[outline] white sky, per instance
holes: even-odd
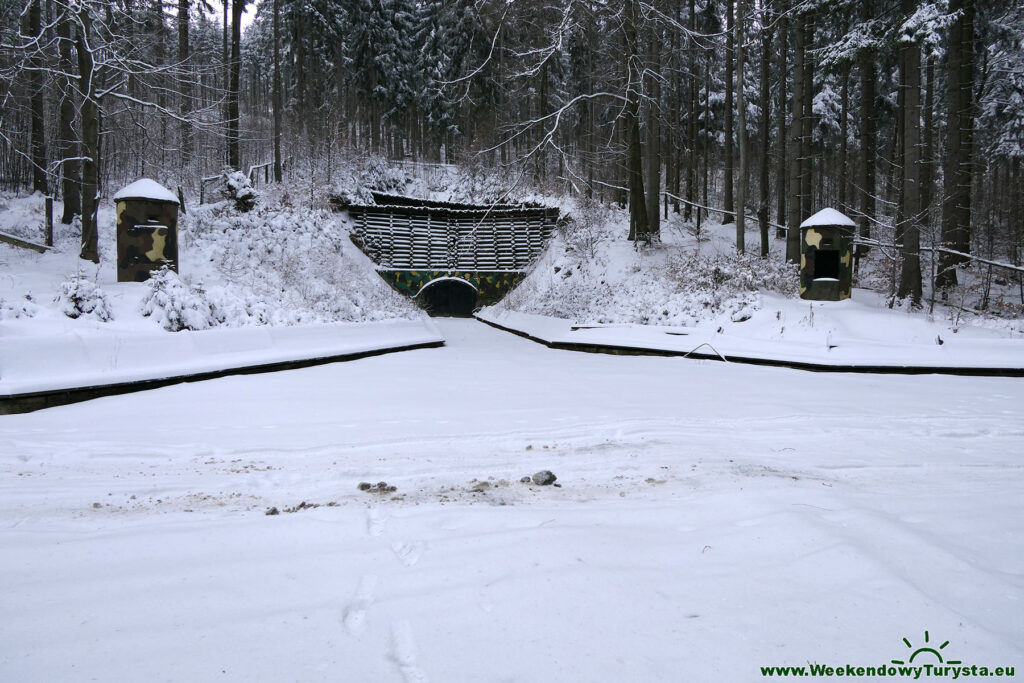
[[[255,19],[257,6],[259,4],[259,0],[255,2],[250,2],[246,7],[243,15],[242,24],[242,28],[243,32]],[[223,18],[223,2],[215,4],[217,10],[208,15],[220,22]],[[230,4],[229,6],[229,14],[230,12]]]

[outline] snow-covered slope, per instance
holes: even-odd
[[[937,305],[932,313],[887,306],[883,294],[855,287],[852,299],[838,302],[810,302],[797,298],[797,269],[782,262],[779,242],[772,242],[776,251],[765,261],[755,255],[739,256],[733,251],[734,226],[705,225],[700,235],[674,217],[663,229],[661,243],[638,248],[626,239],[626,216],[621,212],[585,204],[568,210],[579,219],[560,233],[523,283],[485,315],[516,327],[508,313],[561,318],[570,326],[600,327],[572,333],[580,343],[601,343],[688,351],[699,345],[720,346],[722,354],[830,364],[1024,367],[1024,320],[975,315],[957,307]],[[525,331],[540,324],[537,319],[521,318]],[[756,249],[756,232],[747,236],[747,244]],[[665,328],[675,336],[667,336],[657,328]]]
[[[291,207],[274,201],[250,213],[237,213],[227,202],[195,207],[179,217],[180,276],[169,270],[145,283],[116,283],[113,205],[105,204],[100,215],[100,265],[79,260],[77,226],[56,225],[55,248],[42,255],[0,243],[0,396],[149,380],[372,351],[441,340],[422,312],[380,280],[367,259],[348,239],[347,227],[335,214]],[[7,200],[7,210],[0,212],[0,228],[28,237],[37,237],[42,216],[42,196]],[[148,182],[128,193],[159,193]],[[289,328],[281,331],[267,330],[267,326]]]
[[[154,296],[154,283],[116,283],[116,249],[114,204],[105,202],[100,213],[100,266],[78,259],[79,227],[56,224],[55,249],[43,255],[0,243],[0,259],[5,277],[0,278],[0,335],[55,335],[99,331],[143,331],[164,328],[206,329],[219,326],[280,325],[418,318],[423,314],[406,299],[393,291],[374,273],[371,262],[349,241],[347,227],[335,213],[290,206],[279,200],[267,200],[251,213],[238,213],[227,202],[188,207],[188,213],[179,215],[179,275],[169,274]],[[37,196],[6,200],[7,210],[0,210],[0,229],[27,237],[41,238],[42,197]],[[148,302],[148,317],[143,316],[143,301]]]

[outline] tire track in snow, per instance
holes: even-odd
[[[829,537],[845,543],[861,556],[902,582],[929,602],[943,608],[989,633],[995,638],[1004,638],[999,632],[988,627],[990,623],[1017,624],[1017,643],[1024,634],[1019,618],[1020,578],[980,562],[970,554],[942,543],[941,535],[924,533],[905,522],[875,510],[854,508],[846,511],[806,516],[807,520],[825,531]]]

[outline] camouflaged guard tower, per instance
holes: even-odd
[[[141,282],[150,278],[150,272],[166,265],[178,272],[177,223],[179,204],[178,199],[169,190],[152,180],[144,178],[130,184],[115,194],[113,198],[116,204],[117,220],[117,282]]]
[[[854,233],[856,226],[853,220],[834,209],[826,208],[813,215],[800,225],[801,240],[800,295],[802,299],[825,301],[837,301],[850,298],[852,286],[852,250]]]

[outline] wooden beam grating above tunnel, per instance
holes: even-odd
[[[492,271],[514,272],[524,270],[543,250],[559,217],[556,209],[507,207],[459,209],[451,205],[415,206],[406,204],[398,206],[349,206],[348,210],[355,224],[354,238],[366,254],[381,267],[389,269]]]

